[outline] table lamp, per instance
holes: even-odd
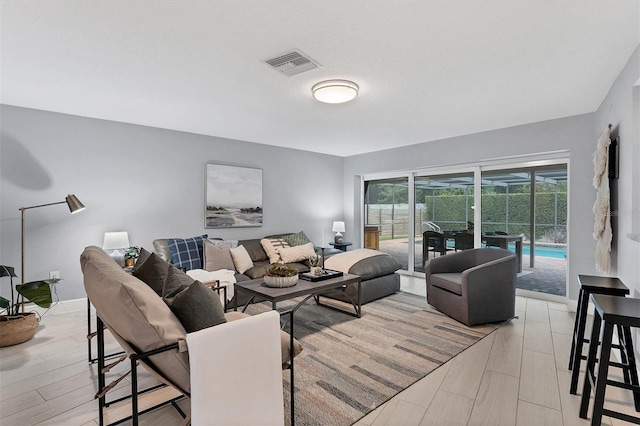
[[[334,243],[337,244],[342,244],[344,241],[343,236],[340,232],[345,232],[345,223],[342,221],[334,221],[333,224],[332,231],[336,233],[334,239]]]
[[[128,233],[125,231],[119,231],[117,232],[106,232],[104,236],[103,244],[102,248],[106,250],[112,250],[110,254],[111,258],[122,267],[126,266],[125,265],[124,253],[119,250],[124,249],[130,246],[128,237]]]

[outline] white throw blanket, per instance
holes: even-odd
[[[596,269],[598,272],[608,273],[610,269],[610,256],[612,236],[612,231],[610,217],[610,193],[608,177],[608,150],[611,142],[610,135],[610,126],[608,126],[599,138],[596,150],[593,155],[594,171],[594,175],[593,184],[597,191],[596,198],[593,208],[595,219],[593,237],[597,242],[594,256]]]
[[[216,271],[208,271],[201,269],[193,269],[186,272],[188,276],[205,284],[210,283],[216,280],[220,283],[219,285],[227,288],[227,299],[228,301],[232,299],[234,294],[234,285],[236,282],[235,275],[235,271],[223,269]],[[221,302],[225,305],[223,298],[223,292],[220,293]]]
[[[359,261],[364,259],[376,256],[384,255],[385,253],[376,250],[368,249],[357,249],[352,251],[337,254],[325,260],[325,268],[340,271],[344,273],[348,273],[350,268]]]
[[[275,311],[269,311],[261,314],[232,321],[192,333],[186,334],[190,367],[191,401],[191,424],[195,426],[208,425],[284,425],[284,412],[281,350],[280,345],[280,315]],[[221,342],[233,342],[233,344],[221,344]]]

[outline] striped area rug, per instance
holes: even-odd
[[[425,298],[402,292],[364,305],[362,318],[357,318],[322,307],[309,300],[295,314],[295,336],[305,348],[295,360],[296,423],[303,425],[350,425],[447,361],[498,328],[499,324],[468,327],[442,314],[427,304]],[[289,374],[285,371],[285,424],[289,424]],[[270,305],[259,304],[250,306],[248,312],[253,314],[270,309]],[[296,299],[278,305],[278,309],[289,307],[296,303]]]

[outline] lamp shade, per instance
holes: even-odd
[[[69,207],[70,211],[72,214],[76,213],[85,209],[85,207],[79,200],[75,195],[71,194],[64,198]]]
[[[332,231],[335,232],[345,232],[345,223],[342,221],[334,221]]]
[[[128,236],[128,232],[124,231],[118,232],[106,232],[104,236],[103,249],[108,250],[113,250],[130,247]]]
[[[346,80],[326,80],[328,81],[323,81],[316,84],[312,87],[312,93],[315,99],[321,102],[333,104],[344,103],[352,100],[357,96],[359,88],[356,83]]]

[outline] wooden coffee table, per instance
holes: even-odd
[[[295,286],[283,288],[277,288],[267,287],[261,279],[235,283],[235,291],[244,292],[250,294],[251,298],[245,305],[242,310],[243,313],[256,297],[271,302],[274,311],[278,302],[287,300],[302,296],[306,296],[303,300],[296,305],[293,309],[295,311],[310,298],[313,296],[317,303],[323,306],[343,312],[357,317],[361,317],[361,277],[357,275],[347,274],[342,275],[342,276],[315,282],[307,281],[300,279]],[[355,314],[332,306],[320,303],[319,298],[322,293],[331,290],[345,291],[348,285],[357,285],[357,300],[351,300],[351,303],[355,310]],[[235,298],[234,310],[238,310],[237,301],[238,297]]]
[[[235,283],[235,296],[234,311],[238,308],[237,303],[239,292],[246,292],[252,296],[242,309],[243,313],[256,297],[266,300],[272,304],[272,309],[276,310],[277,303],[283,301],[303,296],[306,296],[292,308],[285,311],[280,311],[281,315],[289,315],[290,353],[290,393],[291,425],[295,425],[294,386],[294,359],[293,355],[294,341],[294,314],[306,301],[313,297],[317,304],[361,318],[361,277],[357,275],[345,274],[339,277],[313,282],[300,279],[294,287],[278,288],[267,287],[261,279]],[[355,313],[329,305],[320,303],[320,297],[322,293],[331,290],[341,291],[346,295],[346,288],[350,285],[357,285],[357,300],[352,300],[347,296],[354,308]]]

